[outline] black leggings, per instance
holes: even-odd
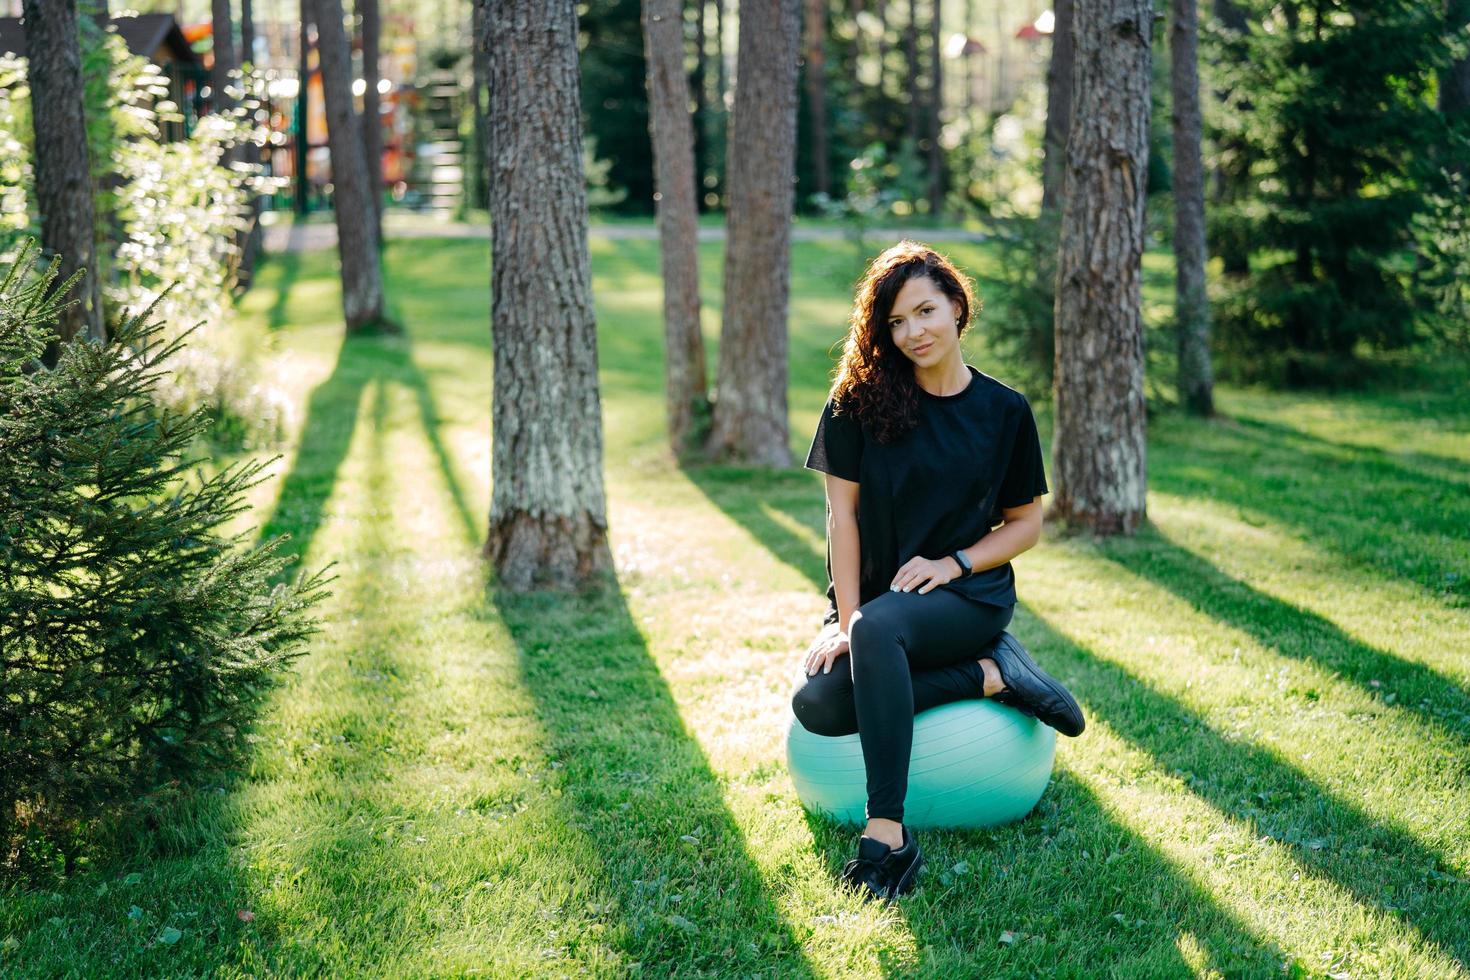
[[[849,654],[838,658],[829,672],[807,676],[803,667],[792,700],[793,711],[806,729],[829,737],[859,733],[867,775],[867,817],[902,822],[915,714],[943,704],[984,697],[984,675],[977,659],[981,650],[1010,623],[1015,608],[973,601],[941,587],[927,593],[890,591],[859,606],[849,626]],[[830,623],[822,632],[835,632],[837,623]]]

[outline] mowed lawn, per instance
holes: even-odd
[[[783,743],[793,671],[825,608],[822,483],[801,467],[861,262],[845,241],[798,243],[794,257],[791,353],[792,471],[676,466],[664,446],[657,243],[593,238],[609,515],[618,586],[578,596],[497,594],[479,558],[491,492],[487,242],[403,240],[388,249],[389,287],[409,337],[343,341],[331,252],[273,257],[242,304],[245,329],[259,332],[273,376],[297,404],[296,433],[246,523],[291,536],[307,567],[337,563],[323,632],[270,703],[245,775],[125,842],[124,855],[53,889],[0,895],[0,972],[17,976],[991,976],[1464,976],[1470,960],[1470,410],[1463,373],[1423,388],[1332,397],[1221,389],[1222,419],[1206,423],[1163,413],[1150,421],[1148,527],[1133,539],[1104,543],[1054,533],[1016,562],[1021,606],[1011,630],[1076,693],[1090,719],[1083,738],[1059,740],[1054,780],[1030,817],[994,832],[927,832],[922,887],[895,907],[866,906],[833,885],[856,835],[803,814],[785,769]],[[708,338],[717,341],[721,252],[717,241],[701,246]],[[1171,292],[1165,263],[1150,255],[1150,316],[1157,322]],[[985,319],[966,344],[969,361],[1006,380],[984,349]],[[972,272],[993,260],[982,245],[942,247]],[[1040,392],[1031,391],[1047,442],[1051,424]]]

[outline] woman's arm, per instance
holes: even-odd
[[[1039,538],[1042,524],[1042,510],[1039,494],[1028,504],[1002,509],[1004,523],[971,546],[962,549],[970,559],[975,572],[1001,565],[1033,546]],[[901,589],[906,592],[917,588],[920,594],[925,594],[937,586],[961,577],[964,572],[951,553],[934,558],[915,555],[899,568],[890,584],[890,589]]]
[[[860,600],[860,542],[857,516],[858,512],[859,483],[827,474],[825,478],[828,510],[827,527],[834,588],[838,612],[838,629],[845,634]]]
[[[1019,506],[1002,508],[1003,524],[963,550],[971,562],[975,572],[1001,565],[1034,546],[1040,538],[1043,523],[1041,499],[1039,495],[1030,502]],[[957,574],[964,573],[952,556],[948,556],[948,563],[955,567]]]

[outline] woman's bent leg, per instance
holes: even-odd
[[[851,672],[847,656],[843,655],[835,662],[831,671],[807,675],[804,669],[799,670],[792,696],[792,710],[804,728],[815,734],[834,737],[859,733]],[[912,677],[914,711],[916,715],[935,707],[960,701],[985,698],[984,675],[977,659],[970,658],[950,666],[913,672]]]
[[[855,712],[867,773],[867,817],[902,821],[916,705],[913,671],[947,668],[976,658],[984,645],[1008,625],[1014,608],[977,603],[941,588],[925,594],[890,591],[860,606],[849,628],[850,654]]]

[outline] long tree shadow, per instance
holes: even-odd
[[[1462,491],[1470,490],[1470,464],[1464,460],[1420,451],[1396,451],[1391,453],[1378,447],[1334,440],[1271,420],[1249,415],[1230,416],[1230,421],[1246,428],[1259,431],[1284,444],[1297,444],[1318,452],[1335,454],[1345,463],[1368,466],[1372,469],[1393,474],[1396,479],[1409,483],[1425,480],[1461,487]]]
[[[267,326],[273,333],[286,326],[288,322],[287,314],[291,292],[300,275],[302,261],[300,251],[289,249],[270,257],[270,264],[279,268],[279,272],[273,283],[274,295],[271,305],[266,314]],[[294,227],[291,234],[296,235]]]
[[[278,500],[268,519],[260,526],[259,541],[287,532],[292,538],[282,549],[282,553],[293,555],[298,563],[305,555],[325,518],[326,507],[353,438],[363,393],[368,383],[380,374],[386,341],[379,338],[355,338],[349,335],[343,342],[331,374],[310,394],[294,460],[281,482]]]
[[[1412,662],[1353,638],[1330,620],[1262,592],[1227,574],[1202,556],[1177,544],[1151,524],[1132,541],[1099,543],[1098,552],[1130,572],[1181,598],[1208,617],[1253,636],[1264,648],[1290,658],[1322,666],[1353,682],[1387,709],[1410,712],[1442,736],[1470,749],[1470,695],[1452,679],[1429,666]]]
[[[1367,567],[1416,583],[1453,606],[1470,607],[1470,558],[1453,543],[1461,541],[1470,522],[1470,497],[1463,484],[1366,456],[1350,457],[1330,445],[1247,421],[1210,424],[1189,423],[1167,428],[1150,444],[1149,488],[1181,496],[1221,501],[1294,528],[1314,543]]]
[[[1062,963],[1089,963],[1096,976],[1188,976],[1203,965],[1185,960],[1179,941],[1182,933],[1191,934],[1209,966],[1226,976],[1279,974],[1293,958],[1222,905],[1154,847],[1111,815],[1088,785],[1065,768],[1057,768],[1038,807],[1017,823],[986,830],[929,831],[921,839],[928,861],[918,890],[899,904],[925,956],[917,971],[928,976],[1038,975]],[[807,823],[834,876],[852,849],[853,831],[804,810]],[[1006,931],[1015,938],[1008,947],[997,940]],[[1078,862],[1097,866],[1079,874]],[[985,903],[977,914],[977,897]]]
[[[613,578],[575,594],[510,594],[499,590],[487,573],[486,614],[504,623],[519,648],[524,682],[535,698],[543,728],[564,767],[565,789],[579,815],[579,825],[601,845],[603,880],[617,897],[630,929],[619,938],[628,955],[648,968],[681,970],[691,974],[813,976],[799,943],[771,897],[768,886],[723,798],[720,780],[681,717],[678,707]]]
[[[721,511],[763,545],[775,558],[799,572],[814,586],[824,592],[828,586],[824,553],[814,552],[810,540],[794,532],[787,523],[807,528],[813,536],[825,540],[823,491],[808,471],[775,471],[770,469],[699,463],[680,463],[681,472]],[[788,523],[773,519],[771,511],[781,514]]]
[[[1223,736],[1202,716],[1152,687],[1147,681],[1081,647],[1023,604],[1026,620],[1022,627],[1028,642],[1053,672],[1067,676],[1073,692],[1122,737],[1152,758],[1161,770],[1183,776],[1191,791],[1223,813],[1247,823],[1254,837],[1265,836],[1290,847],[1304,871],[1339,884],[1365,906],[1382,909],[1465,963],[1470,955],[1470,892],[1444,856],[1398,828],[1382,823],[1342,796],[1328,791],[1275,751]]]

